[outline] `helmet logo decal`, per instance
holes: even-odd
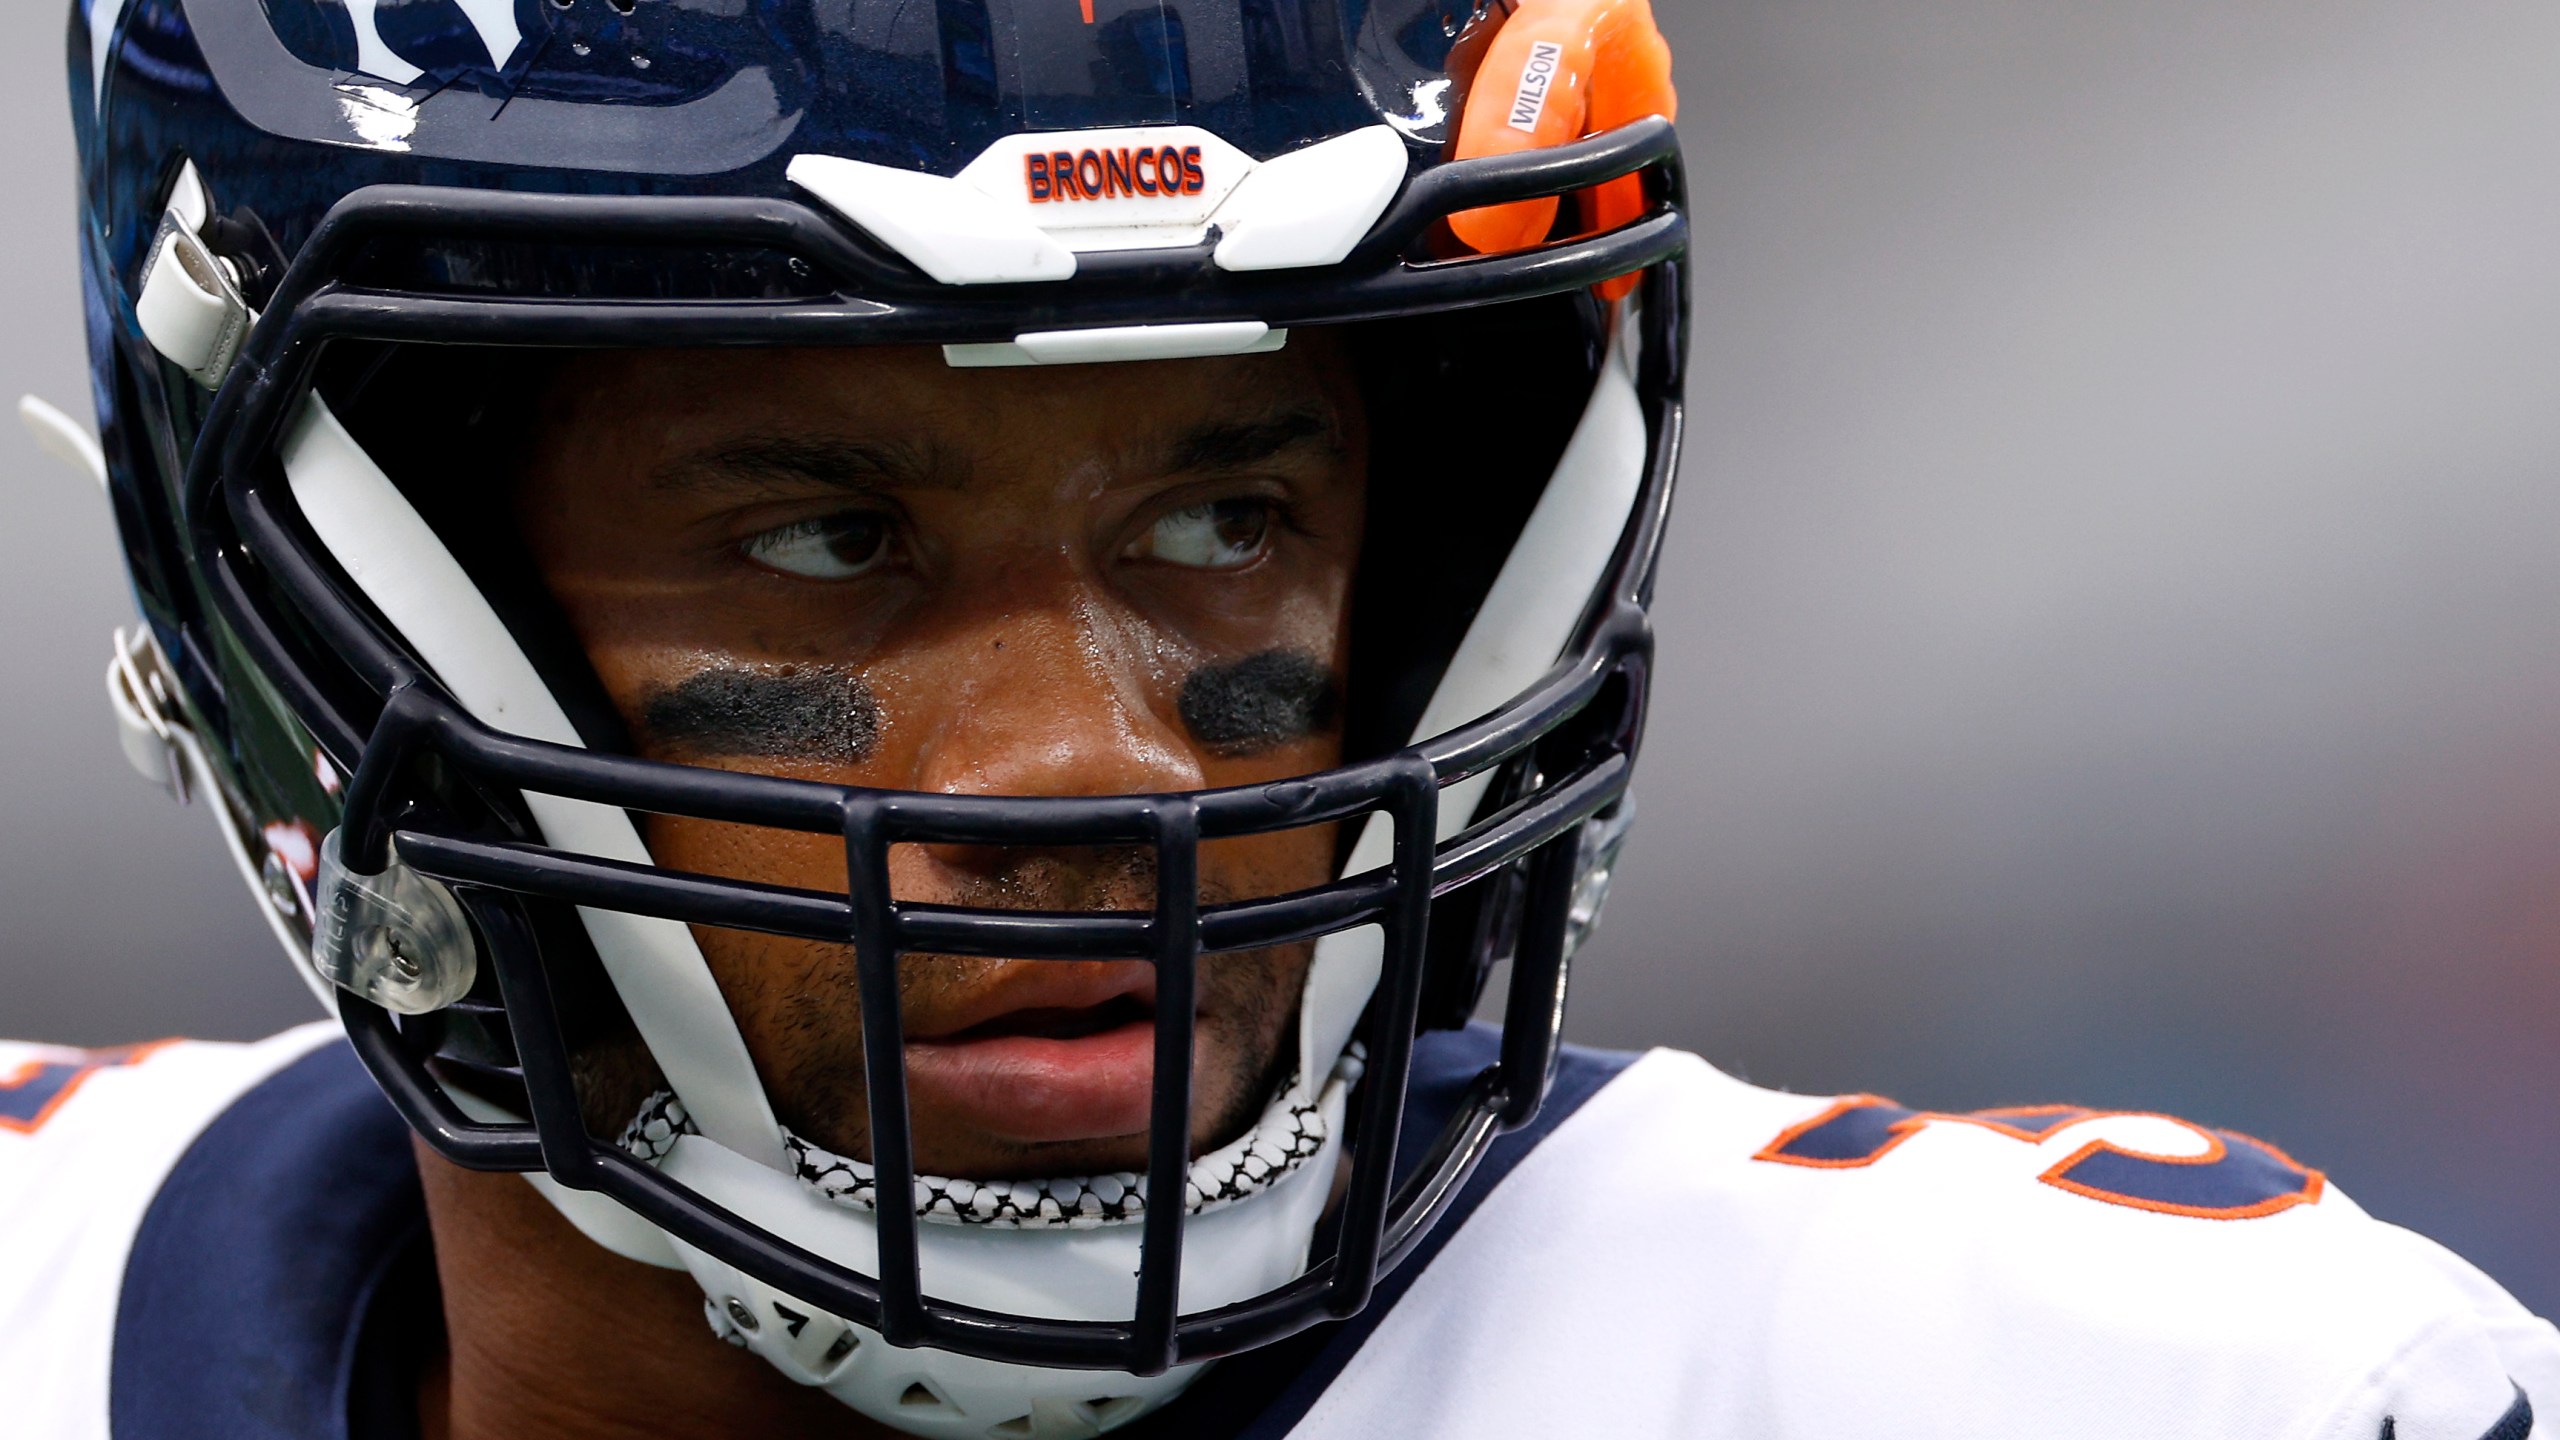
[[[1193,126],[1140,127],[1016,134],[997,140],[961,171],[956,180],[991,198],[1023,222],[1075,250],[1198,245],[1221,206],[1258,167],[1251,157],[1209,130]]]
[[[356,67],[360,72],[401,85],[413,83],[426,74],[426,70],[395,50],[380,28],[380,0],[343,0],[357,45]],[[446,0],[484,47],[492,69],[503,71],[521,47],[523,37],[510,0]]]
[[[1104,199],[1130,195],[1159,196],[1200,195],[1206,188],[1202,147],[1165,145],[1071,151],[1033,152],[1025,157],[1025,189],[1030,203]]]

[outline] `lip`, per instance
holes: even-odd
[[[920,1117],[1017,1143],[1053,1143],[1120,1138],[1145,1132],[1152,1095],[1154,974],[1151,967],[1128,962],[1100,963],[1016,962],[987,986],[932,1019],[928,1033],[910,1036],[905,1051],[912,1109]]]
[[[908,1042],[947,1043],[966,1040],[969,1032],[1001,1024],[1006,1018],[1034,1011],[1084,1011],[1128,998],[1152,1007],[1156,988],[1153,967],[1139,962],[1083,962],[1015,961],[1005,963],[990,979],[921,1023],[910,1023],[905,1034]]]

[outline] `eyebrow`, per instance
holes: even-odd
[[[1165,447],[1161,469],[1168,474],[1239,469],[1269,460],[1310,441],[1324,441],[1328,450],[1340,450],[1340,439],[1336,423],[1329,412],[1309,405],[1241,422],[1215,423],[1197,427],[1175,438]]]
[[[811,486],[854,493],[920,488],[965,489],[966,478],[920,447],[902,442],[859,441],[835,437],[765,436],[731,442],[672,462],[651,477],[654,487],[677,490],[800,490]],[[1208,423],[1180,434],[1162,448],[1158,469],[1166,475],[1241,469],[1270,460],[1300,446],[1322,440],[1330,451],[1340,449],[1338,426],[1329,412],[1310,405],[1244,421]]]
[[[660,488],[682,490],[796,490],[814,487],[860,493],[913,488],[957,489],[964,482],[925,450],[907,443],[859,441],[833,437],[764,436],[737,441],[682,458],[659,470],[651,483]]]

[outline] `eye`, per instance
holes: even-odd
[[[1240,568],[1258,558],[1267,548],[1272,522],[1272,504],[1265,500],[1247,497],[1206,502],[1172,511],[1157,519],[1133,551],[1140,556],[1192,568],[1219,570]]]
[[[888,558],[891,529],[889,518],[881,514],[845,513],[796,522],[757,534],[743,542],[739,549],[750,561],[780,572],[811,579],[834,580],[854,578],[875,569]]]

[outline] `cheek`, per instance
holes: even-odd
[[[661,865],[696,873],[818,889],[841,890],[847,876],[842,842],[834,837],[761,827],[654,815],[643,818],[643,831],[648,850]]]
[[[841,843],[829,837],[652,815],[644,821],[644,839],[656,862],[680,871],[815,890],[841,892],[847,876]],[[780,1022],[781,1008],[791,993],[809,988],[814,978],[840,963],[838,948],[800,939],[696,925],[692,929],[723,992],[754,1045],[761,1032]]]
[[[1210,840],[1201,845],[1201,888],[1205,903],[1274,897],[1322,885],[1332,878],[1338,826],[1329,824],[1273,834]]]

